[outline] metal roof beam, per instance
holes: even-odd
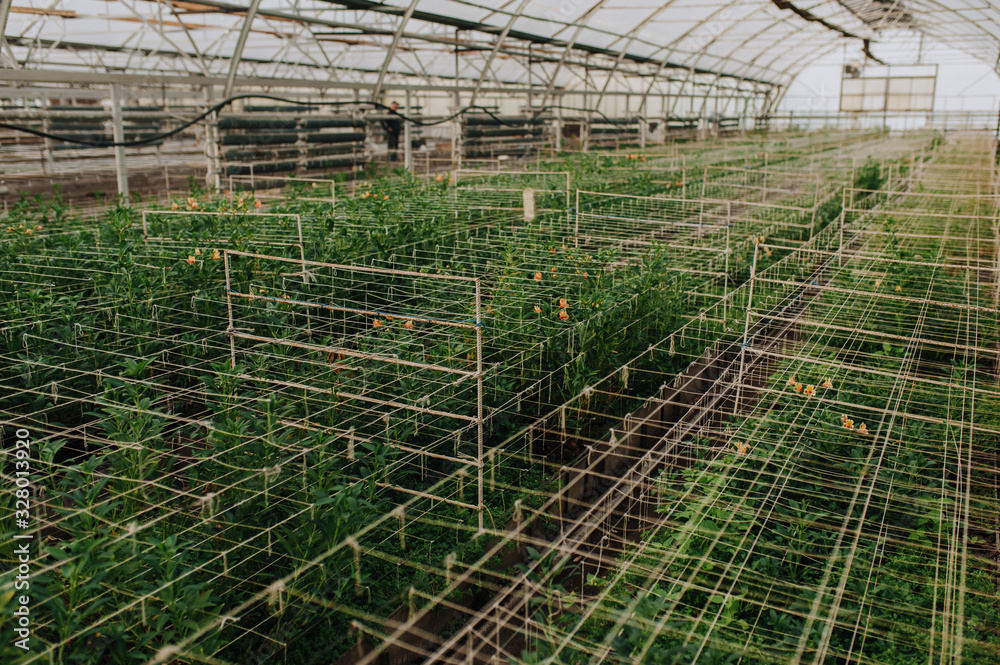
[[[392,60],[394,57],[399,40],[404,31],[406,25],[412,16],[418,0],[411,0],[409,5],[393,35],[392,40],[387,50],[386,56],[380,69],[376,83],[372,93],[372,101],[377,102],[382,92],[385,78]]]
[[[233,55],[231,59],[228,73],[223,90],[223,99],[227,98],[231,96],[239,64],[242,58],[242,54],[245,47],[250,28],[260,6],[261,0],[251,0],[251,5],[247,8],[243,23]]]
[[[503,42],[507,37],[513,25],[522,14],[529,0],[522,0],[516,11],[507,23],[503,31],[497,37],[493,48],[482,70],[482,74],[479,78],[470,100],[470,105],[474,105],[483,83],[485,79],[485,75],[489,71],[496,56],[500,50]],[[528,84],[530,87],[531,83],[529,76]]]
[[[596,55],[604,55],[615,59],[621,51],[577,43],[573,40],[559,40],[535,34],[510,29],[509,37],[530,43],[572,48],[579,51]],[[412,18],[465,30],[496,34],[501,32],[502,28],[481,23],[425,11],[413,11]],[[326,3],[342,6],[349,9],[396,15],[403,13],[403,9],[367,0],[321,0]],[[633,54],[626,54],[624,59],[640,64],[659,64],[659,59]],[[667,68],[678,69],[687,69],[682,63],[667,63]],[[711,70],[699,70],[695,73],[706,74],[720,74]],[[762,80],[754,82],[772,85],[773,82]],[[722,77],[741,78],[722,73]]]

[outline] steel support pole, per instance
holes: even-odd
[[[125,149],[123,145],[124,137],[120,93],[120,85],[116,83],[111,85],[111,94],[113,137],[115,144],[115,158],[118,192],[124,205],[129,205],[129,194],[127,168],[125,154]]]
[[[408,171],[412,171],[412,151],[411,124],[408,120],[404,120],[403,127],[404,151],[404,166]],[[412,117],[412,95],[410,90],[405,90],[405,113],[407,117]]]
[[[234,86],[239,66],[250,29],[252,23],[261,4],[261,0],[252,0],[246,12],[236,46],[230,62],[228,74],[224,85],[222,98],[225,99],[231,96]]]

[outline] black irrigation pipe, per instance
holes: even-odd
[[[138,147],[158,143],[179,133],[198,123],[236,101],[244,99],[266,99],[303,106],[331,106],[335,107],[358,106],[365,106],[388,111],[406,121],[418,126],[432,126],[442,124],[473,111],[480,111],[491,117],[501,125],[520,128],[520,124],[505,121],[488,108],[480,105],[469,105],[441,119],[433,121],[423,121],[405,115],[383,104],[376,102],[342,101],[320,102],[294,100],[272,95],[257,93],[247,93],[230,97],[213,105],[190,120],[169,131],[140,139],[120,142],[99,140],[91,140],[58,134],[10,123],[0,123],[0,128],[3,128],[57,141],[98,148],[125,147]],[[542,108],[532,113],[536,117],[545,111],[553,108],[597,113],[610,124],[627,124],[615,120],[595,109],[586,109],[575,107],[551,105]]]

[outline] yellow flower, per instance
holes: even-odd
[[[902,290],[900,285],[898,285],[895,287],[895,291],[897,292],[901,292]]]
[[[793,390],[797,393],[801,393],[803,389],[803,385],[800,383],[795,383],[793,387]]]
[[[824,378],[823,382],[821,383],[821,387],[825,389],[829,389],[834,387],[833,386],[832,381],[828,378]]]
[[[734,441],[733,445],[737,454],[743,456],[747,455],[749,452],[749,446],[746,442]]]
[[[788,387],[796,385],[798,383],[795,376],[793,375],[787,380],[786,385]]]
[[[803,391],[804,396],[812,396],[816,394],[816,390],[814,385],[807,385]]]
[[[874,284],[875,288],[876,289],[877,289],[881,286],[882,282],[882,280],[880,279],[876,279]]]
[[[867,434],[867,427],[865,423],[861,423],[858,427],[857,432],[861,434]]]

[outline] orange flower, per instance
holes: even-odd
[[[861,423],[858,427],[857,432],[860,434],[867,434],[867,427],[865,423]]]
[[[189,265],[192,265],[196,263],[196,259],[194,255],[189,255],[186,261]]]
[[[202,253],[203,252],[199,249],[201,248],[196,248],[194,252],[194,253],[196,256],[200,256]]]
[[[902,290],[900,285],[896,285],[898,286],[895,286],[895,291],[897,292],[901,292]]]
[[[557,251],[557,249],[553,247],[554,248],[549,249],[550,253],[556,253]]]
[[[559,307],[564,309],[568,307],[568,302],[566,298],[560,298],[559,303]]]
[[[810,385],[806,386],[803,392],[804,396],[812,396],[816,394],[816,390],[814,385]]]
[[[786,384],[788,387],[796,385],[797,383],[796,377],[793,374],[788,380]]]
[[[383,198],[383,200],[388,200],[389,198],[389,196],[388,195],[384,195]]]
[[[198,207],[198,203],[196,199],[192,197],[188,197],[187,202],[188,207],[192,209],[197,209]]]
[[[408,329],[412,329],[414,327],[413,322],[412,320],[407,320],[404,324],[404,328]]]
[[[438,174],[435,179],[439,182],[443,181],[444,177],[440,174]]]
[[[218,250],[213,250],[212,257],[213,260],[220,260],[222,257]]]
[[[560,310],[559,318],[564,321],[568,320],[569,318],[568,312],[564,309]]]
[[[171,206],[171,210],[178,210],[180,206],[179,205],[178,203],[174,202],[173,202]]]
[[[882,280],[880,279],[876,279],[874,285],[875,289],[877,289],[881,286],[882,282]]]
[[[42,229],[42,225],[40,224],[36,224],[34,228],[34,230],[40,230]]]
[[[804,386],[800,383],[795,383],[793,387],[793,390],[797,393],[801,393]]]
[[[749,450],[749,445],[744,442],[734,441],[733,445],[738,455],[744,456],[748,454]]]
[[[821,383],[821,387],[825,389],[829,389],[834,387],[833,386],[832,381],[828,378],[824,378],[823,382]]]
[[[382,323],[380,319],[376,318],[373,322],[373,327],[377,328],[382,326]]]
[[[533,278],[536,281],[541,281],[542,279],[542,274],[539,270],[539,272],[536,272]]]
[[[7,232],[13,232],[15,231],[14,227],[8,227],[7,230]]]
[[[550,272],[554,273],[556,272],[556,268],[554,267],[552,267],[550,271]]]
[[[254,202],[254,207],[257,208],[258,208],[262,207],[262,203],[260,200],[256,200],[256,198]]]
[[[538,314],[542,313],[542,310],[540,306],[536,305],[534,307],[534,312]]]
[[[30,228],[29,228],[25,230],[25,234],[32,234],[33,232],[34,231]]]

